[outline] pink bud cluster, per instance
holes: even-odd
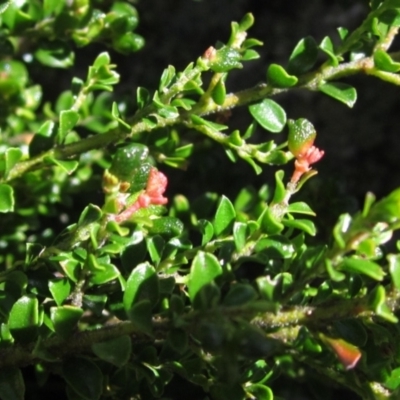
[[[291,179],[291,183],[297,183],[300,179],[303,174],[307,172],[311,169],[310,165],[320,160],[324,156],[324,151],[319,149],[315,146],[311,146],[304,152],[296,155],[295,167],[295,171],[294,171]]]
[[[168,180],[166,176],[155,168],[151,168],[150,172],[146,187],[144,191],[139,196],[135,203],[126,208],[122,213],[118,214],[115,218],[116,222],[120,223],[125,221],[129,219],[133,214],[141,208],[145,208],[151,205],[162,205],[167,204],[168,200],[167,198],[163,196],[167,186]]]

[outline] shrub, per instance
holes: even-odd
[[[305,118],[288,118],[286,110],[272,97],[299,89],[329,96],[351,108],[356,103],[356,90],[344,78],[361,72],[399,86],[400,55],[389,50],[400,26],[400,0],[371,0],[369,13],[355,31],[339,28],[337,37],[326,37],[319,43],[309,35],[298,42],[285,65],[270,63],[260,84],[234,93],[228,88],[231,72],[258,58],[262,42],[247,35],[255,20],[250,13],[232,24],[228,41],[212,46],[180,72],[171,65],[164,70],[154,91],[138,86],[135,99],[115,90],[121,78],[111,60],[118,53],[126,56],[141,49],[145,41],[136,31],[139,13],[128,1],[1,1],[0,53],[1,155],[0,210],[2,214],[0,292],[0,399],[5,400],[24,399],[26,386],[38,394],[62,377],[68,399],[118,399],[187,398],[188,391],[197,399],[294,399],[301,384],[312,398],[327,399],[344,392],[363,399],[399,398],[400,358],[398,323],[400,276],[400,244],[391,236],[400,226],[400,188],[379,199],[368,192],[360,212],[339,214],[329,236],[316,230],[330,219],[325,213],[316,216],[312,208],[319,206],[301,196],[317,172],[314,165],[324,157],[313,123]],[[232,181],[247,164],[258,175],[267,169],[275,171],[275,181],[254,188],[247,177],[234,184],[241,189],[232,197],[209,190],[219,161],[212,160],[221,148],[234,165],[226,174]],[[44,93],[33,77],[45,72],[55,80],[65,68],[73,68],[77,48],[87,47],[100,50],[84,77],[74,77],[68,89],[54,96],[49,85]],[[175,182],[187,171],[209,186],[195,196],[181,194],[190,182]],[[246,105],[251,121],[247,128],[236,128],[231,110]]]

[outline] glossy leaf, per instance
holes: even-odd
[[[23,155],[22,151],[18,148],[9,148],[6,150],[5,159],[5,170],[4,172],[6,176],[8,175],[11,170],[15,165],[17,163],[20,161]]]
[[[352,109],[357,99],[357,93],[354,87],[344,83],[333,82],[331,83],[326,83],[319,86],[319,90],[324,93],[333,98],[345,104]]]
[[[373,279],[379,281],[383,280],[384,276],[386,275],[382,268],[378,264],[368,260],[359,259],[355,258],[348,257],[341,263],[340,268],[341,270],[353,273],[357,273],[362,274],[368,276]]]
[[[36,336],[40,321],[39,316],[39,303],[37,298],[31,295],[24,295],[16,301],[11,310],[8,323],[11,332],[14,337],[15,338],[24,342],[33,341]]]
[[[70,387],[85,400],[99,400],[103,390],[103,375],[100,369],[91,361],[85,358],[71,357],[64,361],[62,367],[62,375]]]
[[[247,31],[254,23],[254,18],[253,14],[249,13],[245,14],[239,23],[239,29],[242,31]]]
[[[74,54],[66,43],[67,42],[56,40],[54,41],[43,41],[38,49],[35,53],[35,57],[44,65],[54,68],[66,68],[71,67],[74,63]]]
[[[182,234],[184,227],[182,221],[175,217],[166,216],[166,217],[155,218],[152,220],[152,224],[148,229],[149,232],[156,235],[158,234],[168,238],[179,236]]]
[[[298,75],[306,72],[314,66],[317,59],[318,51],[318,45],[312,37],[308,36],[307,38],[301,39],[294,49],[290,56],[287,70],[289,74]]]
[[[217,83],[213,89],[211,95],[213,100],[216,104],[221,105],[224,103],[226,95],[226,89],[225,84],[221,78]]]
[[[224,73],[222,72],[227,72],[235,68],[243,68],[240,62],[241,58],[240,52],[236,49],[229,46],[223,46],[215,52],[215,55],[211,58],[210,63],[210,68],[215,72]]]
[[[206,244],[211,240],[214,235],[214,227],[212,223],[206,220],[202,219],[198,221],[198,227],[203,236],[202,239],[202,245]]]
[[[266,207],[260,216],[257,221],[264,232],[271,235],[277,234],[281,232],[284,228],[284,226],[280,220],[272,213],[270,208]]]
[[[56,333],[63,338],[67,338],[73,333],[74,329],[77,329],[77,324],[81,317],[83,313],[83,309],[74,306],[68,305],[57,307],[52,307],[50,310],[50,317],[54,327]]]
[[[71,110],[63,110],[60,114],[59,128],[58,133],[57,139],[59,144],[63,144],[65,140],[67,135],[77,123],[79,120],[79,115],[77,111]]]
[[[389,271],[391,275],[394,286],[398,289],[400,289],[400,255],[396,254],[397,255],[391,254],[387,257],[389,264]]]
[[[286,190],[285,185],[283,181],[284,177],[284,171],[282,170],[277,170],[275,174],[275,180],[276,184],[272,203],[277,204],[283,201],[286,193]]]
[[[250,393],[258,399],[256,400],[273,400],[274,398],[272,390],[267,386],[260,384],[255,384],[250,386],[247,389],[249,393]]]
[[[10,185],[4,184],[0,184],[0,212],[2,213],[6,213],[14,211],[14,194],[13,189]]]
[[[59,279],[54,279],[49,281],[48,286],[49,284],[49,289],[57,305],[60,306],[62,305],[69,295],[71,290],[71,286],[67,278],[61,278]]]
[[[273,133],[277,133],[281,132],[283,128],[286,123],[286,114],[283,108],[279,104],[274,101],[270,99],[264,99],[262,102],[249,106],[249,110],[251,114],[258,123],[265,129]]]
[[[313,222],[309,220],[305,219],[291,219],[293,220],[286,219],[282,219],[282,224],[287,227],[294,228],[305,231],[307,233],[312,236],[315,236],[316,232],[316,228]]]
[[[304,214],[312,216],[314,216],[316,215],[314,211],[310,208],[308,204],[304,202],[297,202],[289,204],[288,209],[287,208],[288,213],[295,213]]]
[[[234,209],[233,205],[227,197],[222,196],[216,212],[215,217],[213,224],[214,228],[214,233],[217,237],[229,234],[230,233],[234,223],[236,215],[235,209]]]
[[[392,323],[397,323],[398,319],[392,312],[386,303],[386,293],[385,289],[382,285],[378,285],[374,290],[369,293],[369,303],[371,307],[375,312],[379,316],[384,319]]]
[[[79,162],[78,161],[70,160],[59,160],[55,158],[50,156],[47,156],[43,158],[44,162],[58,166],[68,174],[70,174],[74,172],[77,168],[79,166]]]
[[[327,36],[322,41],[319,47],[324,53],[328,55],[330,63],[332,66],[336,66],[339,64],[339,60],[335,54],[335,50],[331,39]]]
[[[396,368],[391,371],[390,375],[386,381],[385,380],[385,385],[388,389],[393,390],[397,389],[400,385],[400,368]]]
[[[236,250],[240,252],[245,246],[246,244],[247,226],[245,223],[239,222],[235,222],[233,228],[233,234]]]
[[[189,296],[192,302],[193,302],[197,294],[203,286],[212,282],[219,276],[222,274],[222,268],[216,257],[212,254],[200,251],[194,258],[192,263],[188,281],[187,285],[189,292]]]
[[[157,235],[158,236],[151,237],[147,239],[147,246],[152,262],[156,264],[161,260],[163,249],[164,251],[165,245],[165,241],[161,236]]]
[[[126,283],[126,289],[123,297],[123,301],[125,309],[128,310],[137,302],[143,300],[149,300],[152,307],[157,302],[159,294],[159,284],[157,275],[154,267],[147,263],[142,263],[135,267],[132,271]]]
[[[294,86],[298,83],[298,79],[296,76],[288,74],[286,70],[281,66],[277,64],[272,64],[268,67],[267,74],[267,79],[268,83],[275,87],[282,88],[286,88]]]

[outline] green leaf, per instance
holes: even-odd
[[[11,333],[15,339],[25,342],[29,342],[35,339],[39,325],[39,304],[37,298],[31,295],[25,295],[18,299],[11,309],[8,322]]]
[[[101,359],[114,365],[119,368],[126,364],[129,360],[131,356],[132,347],[131,343],[131,339],[128,335],[124,335],[104,342],[92,344],[91,348],[94,354]]]
[[[296,76],[288,74],[286,70],[281,66],[277,64],[271,64],[267,71],[267,83],[275,87],[282,88],[286,88],[294,86],[297,84],[298,80]]]
[[[99,69],[102,67],[108,66],[109,65],[111,61],[110,56],[108,52],[101,52],[96,58],[93,64],[93,68],[95,69]]]
[[[38,50],[36,50],[35,55],[36,59],[44,65],[54,68],[67,68],[71,67],[74,63],[74,53],[66,42],[59,40],[53,41],[43,41],[39,46]]]
[[[386,257],[389,263],[389,270],[394,286],[398,289],[400,289],[400,255],[398,254],[390,254]]]
[[[368,300],[371,307],[375,312],[379,316],[384,319],[392,323],[397,323],[398,319],[392,312],[386,303],[386,294],[385,289],[382,285],[378,285],[374,290],[370,292]]]
[[[257,221],[262,231],[270,235],[278,234],[279,233],[284,229],[284,225],[282,223],[271,211],[270,207],[265,207],[264,211],[262,213],[258,219]]]
[[[382,281],[386,274],[383,270],[377,263],[367,260],[360,259],[348,257],[340,265],[340,270],[352,273],[361,274],[365,275],[373,279],[378,281]]]
[[[81,317],[83,313],[82,309],[74,306],[68,305],[57,307],[50,307],[50,317],[54,327],[56,334],[63,338],[67,339],[73,332],[77,327],[78,322]]]
[[[92,362],[85,358],[71,357],[64,361],[62,367],[62,375],[70,387],[85,400],[96,400],[100,399],[103,389],[103,375],[99,368]]]
[[[226,96],[226,88],[222,78],[217,82],[217,83],[213,89],[211,95],[213,100],[216,104],[221,105],[224,103]]]
[[[242,31],[247,31],[254,23],[254,18],[253,14],[249,13],[248,13],[246,14],[245,14],[241,21],[239,23],[239,30]]]
[[[222,196],[216,212],[213,224],[214,228],[214,233],[217,237],[229,234],[231,231],[236,215],[235,209],[234,209],[233,205],[227,197]]]
[[[147,263],[142,263],[135,267],[132,271],[127,281],[123,299],[125,310],[129,310],[135,303],[144,300],[149,300],[153,307],[158,300],[159,294],[159,284],[158,277],[154,268],[154,267]]]
[[[175,76],[175,68],[171,65],[169,65],[163,72],[160,79],[159,92],[163,92],[171,83]]]
[[[12,366],[8,366],[8,367],[0,369],[0,396],[1,400],[25,400],[25,386],[23,377],[20,369]]]
[[[58,128],[57,140],[58,144],[63,144],[65,141],[67,135],[79,121],[79,114],[77,111],[71,110],[64,110],[60,112],[59,130]]]
[[[275,178],[276,186],[274,192],[273,201],[271,202],[276,204],[279,203],[284,200],[284,198],[286,194],[286,190],[285,185],[283,181],[284,175],[284,171],[282,170],[278,170],[275,174]]]
[[[258,400],[273,400],[274,398],[272,390],[267,386],[260,384],[255,384],[248,387],[247,390],[253,396]]]
[[[246,244],[247,228],[247,224],[240,222],[235,222],[233,228],[233,234],[236,250],[240,252],[244,247]]]
[[[390,373],[390,375],[385,382],[385,386],[390,390],[394,390],[397,389],[400,385],[400,367],[393,369]]]
[[[128,55],[133,52],[139,51],[143,47],[145,43],[144,38],[141,36],[132,32],[128,32],[123,35],[114,38],[112,43],[115,50],[123,54]]]
[[[315,64],[317,60],[318,52],[318,45],[312,37],[308,36],[308,37],[301,39],[296,46],[290,56],[288,65],[287,69],[290,74],[297,75],[302,74],[310,70]]]
[[[212,282],[219,276],[223,273],[222,268],[217,258],[212,254],[199,251],[193,260],[191,267],[187,285],[188,286],[189,296],[192,302],[194,302],[196,296],[202,287]]]
[[[58,306],[61,306],[64,301],[66,300],[69,295],[71,290],[71,286],[68,279],[64,278],[59,278],[61,279],[54,279],[49,281],[48,286],[49,284],[49,289],[53,297],[53,298]]]
[[[333,98],[345,104],[349,107],[352,108],[355,103],[357,99],[357,93],[355,88],[345,83],[334,82],[332,83],[326,83],[319,86],[319,90],[324,93]]]
[[[253,60],[258,59],[260,58],[260,54],[256,51],[253,49],[248,49],[243,53],[242,57],[242,61],[249,61]]]
[[[152,261],[153,263],[158,264],[161,259],[163,251],[165,247],[165,241],[161,236],[157,235],[155,236],[146,238],[147,247]]]
[[[152,219],[152,225],[148,227],[148,231],[154,235],[158,234],[168,238],[176,237],[181,235],[184,229],[184,226],[181,220],[175,217],[167,216],[165,217],[161,217]]]
[[[242,68],[242,64],[240,63],[241,57],[240,52],[236,49],[229,46],[223,46],[214,53],[216,54],[212,56],[210,60],[210,68],[215,72],[221,73],[230,71],[235,68]]]
[[[228,126],[209,121],[194,114],[190,114],[190,117],[192,121],[195,125],[203,125],[208,127],[216,131],[219,131],[224,130],[228,128]]]
[[[287,219],[282,219],[282,224],[287,227],[294,228],[304,231],[310,235],[315,237],[316,232],[316,228],[313,222],[309,220],[305,219],[295,219],[291,220]]]
[[[307,203],[303,202],[297,202],[289,204],[287,211],[289,213],[297,213],[304,214],[312,216],[314,216],[316,215],[314,211],[309,207]]]
[[[339,61],[335,53],[334,47],[332,42],[330,38],[329,37],[325,37],[322,41],[319,47],[324,53],[328,55],[329,59],[331,65],[336,67],[339,63]]]
[[[249,106],[249,110],[251,114],[258,123],[265,129],[273,133],[277,133],[281,132],[284,127],[286,123],[286,114],[283,108],[278,104],[274,101],[270,99],[264,99],[262,102]]]
[[[110,263],[106,262],[104,263],[98,264],[100,268],[96,270],[91,272],[89,279],[90,284],[95,285],[102,285],[108,282],[110,282],[120,277],[120,272],[118,268],[114,265]]]
[[[349,32],[348,29],[342,27],[338,27],[337,29],[340,39],[343,40],[346,38]]]
[[[0,184],[0,212],[2,213],[6,213],[14,211],[14,194],[13,189],[10,185],[4,184]]]
[[[74,172],[77,168],[79,166],[79,162],[74,160],[59,160],[51,156],[47,156],[43,158],[44,162],[58,166],[64,171],[68,174],[70,174]]]
[[[202,240],[202,247],[206,244],[213,238],[214,234],[214,227],[212,223],[207,220],[201,219],[198,222],[198,228],[202,234],[203,235]]]
[[[6,177],[7,176],[11,170],[21,159],[23,155],[22,151],[18,148],[9,148],[6,150],[5,157],[5,169],[4,173]]]
[[[374,63],[377,68],[383,71],[391,72],[394,73],[400,71],[400,64],[399,62],[395,62],[388,53],[383,50],[379,49],[378,50],[374,52]]]

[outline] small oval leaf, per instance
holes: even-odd
[[[265,129],[273,133],[277,133],[281,132],[284,127],[286,123],[286,114],[283,108],[279,104],[274,101],[270,99],[264,99],[262,102],[249,106],[249,110],[251,114],[258,123]]]
[[[326,83],[320,86],[319,85],[319,90],[324,93],[333,98],[345,104],[349,107],[352,108],[355,103],[357,99],[357,93],[355,88],[347,84],[338,82],[331,83]]]
[[[235,220],[236,214],[235,210],[233,205],[227,197],[223,196],[222,197],[217,209],[214,221],[214,232],[217,237],[223,235],[230,233],[232,227]]]
[[[222,268],[217,258],[212,254],[200,251],[193,260],[189,276],[188,283],[189,296],[192,302],[194,301],[196,295],[203,286],[212,282],[216,278],[222,274]]]

